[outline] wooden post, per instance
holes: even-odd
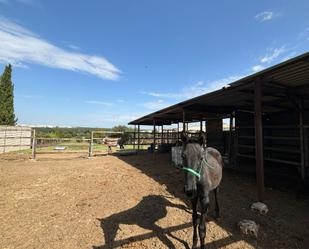
[[[154,135],[153,140],[154,138],[153,142],[154,146],[153,147],[153,152],[155,152],[156,148],[156,127],[155,120],[153,120],[153,137]]]
[[[186,119],[185,112],[183,109],[183,133],[187,132],[186,131]]]
[[[200,124],[200,132],[204,131],[203,130],[203,121],[201,119]]]
[[[140,125],[138,125],[138,135],[137,133],[138,137],[138,152],[140,149]]]
[[[254,99],[255,105],[255,141],[256,149],[255,153],[256,161],[256,170],[257,190],[258,200],[263,202],[264,194],[264,165],[263,144],[263,137],[262,110],[262,83],[260,79],[255,80],[255,101]]]
[[[301,160],[301,166],[300,171],[302,180],[305,180],[305,152],[304,147],[304,135],[303,118],[303,113],[302,102],[300,99],[299,104],[299,124],[300,142]]]
[[[35,129],[33,129],[32,136],[32,159],[35,160],[36,158],[36,133]]]
[[[232,141],[233,125],[233,114],[230,114],[229,132],[229,145],[228,150],[229,164],[231,164],[232,156]]]
[[[134,125],[134,129],[133,138],[133,149],[135,150],[136,136],[136,125]]]
[[[177,143],[176,143],[178,146],[180,137],[179,134],[180,136],[179,131],[179,121],[177,124]]]
[[[93,156],[93,131],[91,131],[91,135],[89,143],[89,152],[88,156],[89,158]]]
[[[305,163],[305,167],[309,167],[309,156],[308,149],[309,151],[308,138],[308,127],[306,128],[304,128],[304,149]],[[305,173],[305,178],[306,176],[306,171]]]
[[[166,143],[169,144],[169,134],[170,136],[169,131],[167,128],[166,135]],[[173,134],[172,132],[171,141],[173,141]]]
[[[164,127],[162,124],[161,129],[161,144],[165,143],[164,142],[163,138],[164,136]]]

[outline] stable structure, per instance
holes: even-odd
[[[129,124],[137,125],[139,130],[140,125],[150,125],[154,127],[175,124],[181,124],[185,132],[187,122],[201,122],[201,129],[205,120],[207,135],[207,146],[212,146],[220,150],[226,157],[229,166],[243,170],[250,170],[252,164],[256,173],[259,200],[263,200],[265,170],[275,175],[280,175],[285,172],[285,175],[292,176],[303,182],[308,182],[309,174],[309,147],[308,143],[309,115],[309,52],[254,74],[238,80],[219,90],[202,95],[163,109],[130,122]],[[228,134],[223,133],[222,122],[223,118],[230,118],[230,129]],[[232,129],[233,119],[235,123],[235,129]]]

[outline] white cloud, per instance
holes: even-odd
[[[142,105],[148,109],[155,110],[162,109],[170,105],[170,104],[161,99],[159,99],[159,100],[147,102]]]
[[[146,113],[130,114],[121,114],[101,113],[91,113],[86,115],[86,119],[78,123],[84,123],[83,125],[87,126],[90,125],[89,122],[96,122],[94,123],[99,124],[103,127],[105,127],[112,126],[122,124],[126,124],[131,121],[139,118],[145,115],[146,115]]]
[[[231,83],[243,77],[244,76],[234,75],[236,76],[231,76],[217,80],[209,81],[206,83],[202,82],[204,81],[199,81],[189,86],[185,87],[179,92],[174,93],[158,92],[140,92],[143,94],[149,95],[155,97],[163,98],[167,98],[181,100],[189,99],[198,96],[212,91],[217,90],[223,87],[227,87],[229,83]],[[151,102],[150,106],[152,106],[153,102]],[[161,103],[156,103],[159,104]]]
[[[273,19],[275,16],[274,12],[270,11],[264,11],[260,13],[258,13],[255,17],[255,19],[261,22],[269,21]]]
[[[85,102],[85,103],[89,104],[102,105],[107,106],[111,106],[114,104],[110,102],[99,101],[95,100],[87,100],[83,102]]]
[[[266,55],[260,58],[260,62],[263,63],[264,63],[268,64],[272,62],[276,59],[281,55],[287,51],[288,50],[284,47],[286,46],[283,46],[279,48],[269,49],[268,48],[269,52]]]
[[[87,54],[69,51],[56,46],[41,38],[27,29],[0,16],[0,39],[1,43],[0,50],[0,63],[10,63],[17,66],[26,66],[31,63],[43,65],[48,67],[57,68],[73,71],[91,74],[104,79],[115,80],[119,77],[120,71],[112,64],[108,60],[101,56]]]
[[[252,67],[252,70],[254,73],[260,71],[264,69],[264,66],[260,65],[256,65]]]
[[[64,41],[62,42],[69,48],[73,50],[79,51],[82,49],[80,47],[68,42]]]

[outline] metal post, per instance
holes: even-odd
[[[302,102],[300,99],[299,104],[299,122],[300,142],[301,160],[301,167],[300,171],[302,180],[306,179],[305,178],[305,159],[304,142],[304,136],[303,119],[303,113]]]
[[[36,160],[34,159],[36,159],[36,133],[35,129],[33,129],[32,136],[32,159]]]
[[[140,149],[140,125],[138,125],[138,152]]]
[[[93,131],[91,131],[91,135],[89,143],[89,152],[88,157],[92,157],[93,155]]]
[[[203,130],[203,121],[201,119],[200,124],[200,132],[204,131]]]
[[[263,144],[263,133],[262,126],[263,128],[262,119],[262,88],[261,84],[262,84],[260,79],[258,79],[255,83],[255,141],[256,149],[255,153],[256,159],[256,171],[257,189],[258,201],[262,201],[264,197],[264,165]]]

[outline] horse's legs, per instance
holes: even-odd
[[[163,244],[167,246],[167,248],[172,249],[176,249],[174,245],[168,238],[165,234],[164,230],[160,227],[155,224],[154,225],[153,230],[156,234],[156,235]]]
[[[118,231],[119,226],[118,222],[113,221],[112,217],[111,219],[102,220],[101,222],[101,226],[103,230],[104,233],[105,243],[106,248],[112,248],[114,241],[115,238],[117,234],[117,229]]]
[[[196,248],[198,240],[197,233],[197,226],[198,218],[197,209],[197,205],[198,197],[195,197],[191,200],[193,213],[192,212],[193,229],[193,243],[192,248]]]
[[[199,228],[199,234],[201,246],[200,248],[203,249],[205,249],[205,245],[206,229],[206,219],[207,213],[209,206],[209,201],[208,192],[207,195],[202,197],[201,202],[201,212]]]
[[[218,191],[219,190],[218,187],[214,189],[215,205],[215,217],[216,219],[220,218],[220,211],[217,197]]]

